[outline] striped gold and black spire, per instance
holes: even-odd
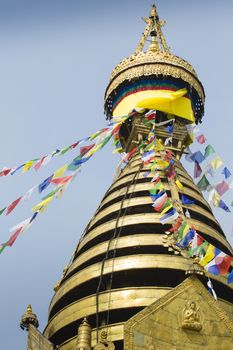
[[[61,350],[76,350],[78,329],[85,317],[91,328],[91,346],[97,348],[110,348],[123,349],[124,345],[123,329],[125,322],[147,306],[166,295],[187,278],[187,271],[192,271],[192,260],[173,247],[172,243],[165,239],[165,233],[172,225],[160,223],[160,214],[153,210],[149,191],[153,185],[151,181],[153,175],[145,176],[150,168],[142,160],[139,150],[133,156],[106,193],[77,245],[71,264],[64,271],[63,276],[57,285],[49,309],[49,319],[44,334],[51,342]],[[172,90],[186,88],[193,102],[195,121],[199,121],[203,113],[204,91],[192,67],[185,61],[175,56],[171,55],[161,32],[161,24],[154,6],[153,6],[141,44],[134,55],[134,60],[125,61],[113,72],[106,94],[105,108],[110,119],[117,108],[130,108],[127,103],[123,104],[125,99],[142,91],[153,91],[161,86]],[[173,157],[176,173],[182,186],[182,191],[167,176],[165,170],[159,170],[161,181],[174,206],[183,218],[187,209],[180,199],[183,194],[196,202],[189,209],[190,217],[186,219],[190,226],[194,225],[202,237],[226,253],[232,256],[232,249],[225,236],[209,205],[196,185],[182,165],[180,159],[190,141],[186,126],[187,121],[174,116],[173,142],[167,149],[173,152]],[[120,132],[122,146],[127,153],[145,139],[149,131],[148,127],[144,124],[144,115],[139,114],[134,118],[128,119],[122,126]],[[220,306],[233,316],[232,289],[224,276],[211,276]],[[155,128],[156,137],[162,144],[169,135],[164,126]],[[148,54],[142,52],[143,44],[150,31],[152,39]],[[169,117],[165,113],[158,113],[161,122]],[[206,280],[209,274],[200,275],[201,282],[206,285]],[[161,159],[162,155],[160,151],[156,155],[157,160]],[[130,77],[129,72],[134,72],[135,76]]]

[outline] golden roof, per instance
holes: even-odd
[[[143,76],[156,75],[170,76],[174,78],[181,79],[189,84],[196,90],[203,103],[205,99],[204,90],[192,65],[185,60],[175,55],[171,54],[162,31],[162,27],[165,23],[165,21],[159,19],[159,17],[155,5],[153,5],[149,18],[144,18],[144,20],[147,24],[136,50],[132,55],[124,59],[115,67],[110,76],[110,82],[106,90],[105,99],[106,101],[110,94],[122,83],[127,80],[129,81],[135,78],[139,78]],[[150,44],[146,52],[142,51],[149,36],[150,34]]]

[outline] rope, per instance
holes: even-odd
[[[96,291],[96,331],[97,343],[98,341],[99,319],[99,296],[100,290],[102,283],[103,278],[103,274],[105,263],[109,256],[110,245],[111,245],[112,240],[116,238],[119,220],[120,220],[121,214],[123,207],[124,202],[128,194],[130,186],[132,186],[143,165],[144,164],[141,164],[138,170],[135,174],[131,182],[127,185],[125,194],[121,202],[120,208],[117,217],[115,227],[113,235],[109,241],[108,240],[108,244],[105,257],[102,261],[99,282]],[[122,215],[123,219],[126,214],[127,210],[127,207],[123,216]],[[115,254],[114,252],[114,256],[115,258]],[[112,277],[111,280],[112,282]]]

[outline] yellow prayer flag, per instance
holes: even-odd
[[[217,207],[219,207],[220,197],[220,195],[214,190],[212,201],[214,206]]]
[[[171,202],[170,205],[169,205],[165,208],[162,210],[161,215],[163,215],[164,214],[172,208],[173,208],[173,206]]]
[[[183,190],[183,186],[181,182],[177,179],[176,178],[176,182],[175,180],[177,187],[181,190]]]
[[[32,160],[27,162],[26,162],[22,170],[23,173],[27,172],[32,166],[34,163],[34,161]]]
[[[42,201],[38,204],[32,208],[32,211],[36,211],[43,212],[47,207],[51,201],[53,199],[54,195]]]
[[[167,168],[169,166],[169,162],[162,160],[158,159],[157,161],[156,159],[156,163],[160,170],[161,168],[162,170]]]
[[[220,157],[218,156],[214,158],[210,163],[212,167],[216,170],[222,165],[223,165],[223,163]]]
[[[68,165],[66,163],[65,165],[61,167],[56,171],[54,172],[53,179],[60,177],[62,177],[65,172],[67,169]]]
[[[95,146],[85,155],[85,158],[87,158],[92,155],[102,147],[102,144],[99,144]]]
[[[214,258],[215,254],[215,247],[211,244],[209,244],[208,248],[205,255],[200,261],[200,265],[205,266]]]
[[[154,150],[156,152],[161,151],[165,149],[164,145],[158,140],[157,139],[156,144]]]

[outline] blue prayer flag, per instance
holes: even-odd
[[[190,156],[190,160],[191,159],[195,162],[200,163],[204,160],[205,160],[204,156],[203,155],[200,151],[198,151],[194,153]]]
[[[195,201],[190,199],[184,195],[182,193],[182,198],[181,198],[182,200],[182,204],[189,205],[196,203],[195,202]]]
[[[226,211],[227,212],[231,212],[229,208],[225,203],[224,201],[220,199],[219,203],[219,207]]]
[[[194,238],[195,233],[194,229],[190,229],[188,233],[185,235],[183,239],[179,241],[176,245],[182,248],[186,248],[191,240]]]
[[[231,284],[233,281],[233,270],[232,270],[229,275],[228,278],[228,284]]]
[[[49,185],[50,184],[50,180],[53,178],[53,174],[46,179],[40,184],[39,184],[38,188],[39,192],[40,193],[46,189]]]
[[[224,167],[224,168],[221,173],[225,176],[225,179],[229,178],[231,175],[231,173],[227,167]]]

